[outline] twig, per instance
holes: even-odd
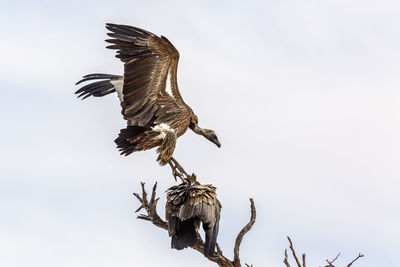
[[[288,257],[287,250],[286,248],[285,251],[284,255],[285,257],[283,261],[286,266],[287,267],[291,267],[291,266],[288,261]]]
[[[254,205],[254,201],[251,197],[250,199],[251,207],[251,217],[249,223],[242,228],[244,229],[241,230],[236,238],[234,250],[234,263],[236,267],[240,267],[241,265],[239,255],[240,246],[243,238],[246,233],[250,231],[254,224],[256,219],[256,210]]]
[[[323,266],[326,267],[335,267],[333,264],[338,258],[340,255],[340,253],[338,253],[338,255],[331,261],[327,260],[329,259],[326,260],[328,264],[329,265]]]
[[[353,263],[359,259],[359,258],[364,257],[364,254],[363,256],[360,252],[359,255],[351,262],[346,266],[349,267],[353,264]]]
[[[334,267],[336,266],[332,264],[337,260],[340,255],[340,252],[332,261],[326,260],[327,262],[329,264],[323,267]],[[349,267],[353,264],[353,263],[359,259],[359,258],[364,257],[364,254],[363,256],[360,252],[359,255],[352,261],[346,266]]]
[[[298,267],[302,267],[302,265],[300,263],[299,259],[298,259],[295,251],[291,240],[289,236],[287,236],[287,238],[289,242],[290,246],[289,246],[291,251],[292,251],[293,256],[296,262]]]

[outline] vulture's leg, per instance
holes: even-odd
[[[187,177],[189,176],[180,164],[172,157],[171,156],[171,160],[175,165],[178,170]]]
[[[174,177],[175,181],[177,181],[177,176],[180,180],[181,179],[182,182],[185,182],[183,176],[182,178],[182,174],[178,171],[176,167],[170,159],[168,162],[168,163],[170,166],[172,170],[172,173]]]
[[[173,175],[175,179],[176,180],[177,180],[177,176],[183,183],[187,182],[187,179],[189,176],[180,164],[172,157],[171,158],[168,162],[172,169]]]

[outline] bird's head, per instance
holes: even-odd
[[[220,148],[221,147],[221,143],[219,141],[217,136],[213,130],[208,129],[204,129],[198,126],[198,124],[197,117],[195,117],[191,122],[189,127],[196,133],[203,136]]]
[[[219,141],[217,136],[213,130],[207,129],[202,129],[202,135],[210,141],[216,145],[217,145],[220,149],[221,145]]]

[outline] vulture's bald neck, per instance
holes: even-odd
[[[196,134],[203,135],[205,138],[207,133],[206,129],[204,129],[200,127],[196,124],[193,124],[192,123],[191,128]]]
[[[195,133],[203,136],[210,141],[216,145],[216,146],[221,147],[221,145],[214,131],[208,129],[204,129],[200,127],[196,124],[192,124],[190,127]]]

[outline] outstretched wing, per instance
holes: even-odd
[[[188,114],[189,108],[184,102],[178,90],[177,81],[177,68],[179,57],[179,53],[169,40],[163,36],[159,37],[150,32],[131,26],[111,24],[106,24],[106,28],[111,32],[107,34],[112,38],[105,41],[111,44],[106,48],[116,49],[117,53],[116,57],[121,59],[125,63],[124,68],[123,99],[122,104],[122,113],[124,117],[131,125],[146,126],[149,122],[153,122],[163,114]],[[174,116],[167,116],[164,120],[159,118],[157,123],[163,123],[165,119],[171,118]],[[167,109],[160,112],[160,108]]]

